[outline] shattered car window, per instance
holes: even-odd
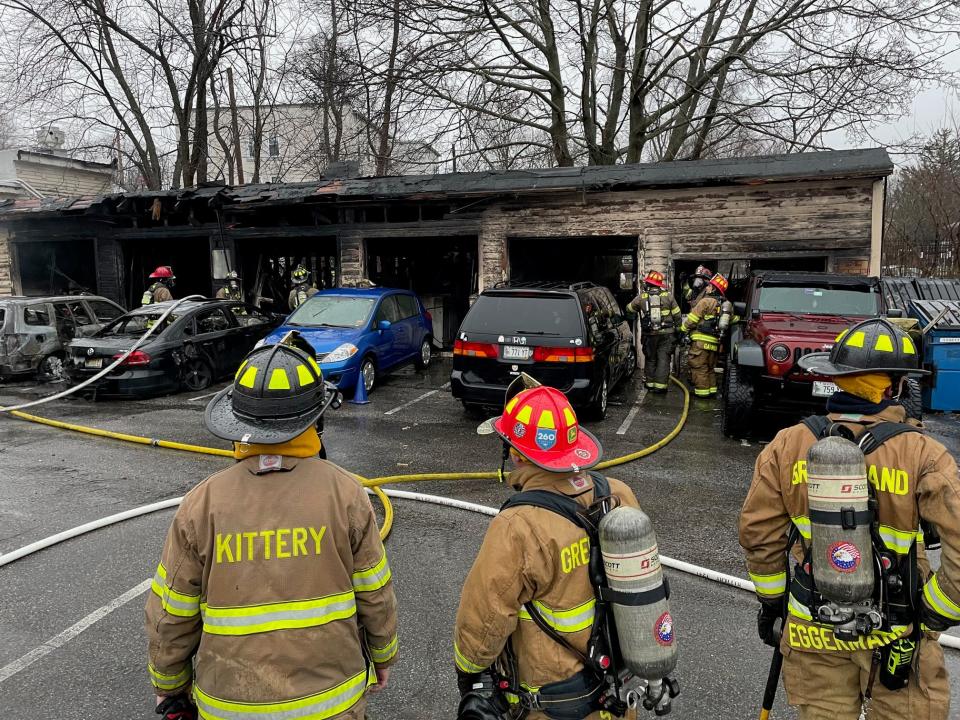
[[[154,326],[161,316],[162,312],[148,314],[140,313],[125,316],[120,318],[103,329],[97,335],[101,337],[116,336],[142,336],[146,331]],[[179,318],[175,315],[170,315],[164,322],[164,326],[153,333],[161,332],[166,329]]]
[[[37,326],[51,326],[49,311],[46,304],[40,304],[38,305],[28,306],[24,308],[24,321],[26,325]]]
[[[361,327],[367,322],[375,302],[374,298],[365,298],[329,295],[316,295],[302,305],[290,316],[287,325],[294,326],[317,327]]]

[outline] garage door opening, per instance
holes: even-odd
[[[731,300],[741,300],[750,272],[760,270],[772,270],[806,272],[824,272],[827,268],[827,258],[823,256],[801,256],[797,257],[719,259],[678,259],[674,261],[674,272],[673,287],[679,301],[684,286],[692,278],[697,267],[703,265],[724,275],[730,283],[730,290],[728,294]]]
[[[510,282],[549,281],[566,281],[570,282],[589,281],[609,288],[623,308],[636,295],[637,249],[637,237],[618,236],[614,237],[518,238],[510,238],[509,243]]]
[[[41,296],[48,295],[62,295],[98,292],[96,270],[95,244],[93,239],[57,242],[28,242],[16,243],[16,254],[21,292],[25,295]]]
[[[176,278],[176,284],[172,292],[175,299],[195,294],[210,296],[212,292],[210,269],[210,254],[208,237],[205,235],[181,239],[164,238],[160,241],[128,240],[123,243],[124,270],[128,279],[125,289],[124,304],[130,309],[140,307],[143,293],[154,281],[147,277],[159,266],[167,265],[172,268]]]
[[[236,270],[241,276],[244,293],[247,300],[267,310],[284,314],[289,313],[288,298],[292,285],[290,277],[293,269],[300,263],[309,270],[311,284],[319,289],[336,287],[337,278],[337,246],[335,237],[280,239],[249,239],[236,241],[236,267],[228,267],[225,259],[216,261],[214,269],[215,285],[220,288],[224,283],[223,279],[229,271]]]
[[[409,239],[367,238],[366,243],[367,273],[371,281],[382,287],[392,287],[411,290],[418,294],[427,310],[432,315],[435,338],[444,347],[452,346],[461,322],[469,307],[471,294],[477,292],[478,276],[477,249],[477,236],[459,237],[433,237]]]

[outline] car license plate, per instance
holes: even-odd
[[[85,367],[91,369],[102,369],[103,365],[103,358],[85,358]]]
[[[532,348],[523,346],[512,346],[508,345],[502,347],[502,358],[508,360],[528,360],[532,354]]]
[[[813,384],[812,394],[816,397],[829,397],[836,392],[839,391],[839,387],[835,383],[823,381],[814,381]]]

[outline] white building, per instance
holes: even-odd
[[[264,130],[260,153],[259,182],[303,182],[320,178],[327,167],[334,161],[324,149],[335,144],[335,132],[331,122],[329,143],[324,136],[323,113],[321,108],[312,104],[279,104],[262,109]],[[337,161],[357,163],[360,175],[372,175],[375,168],[375,158],[369,146],[364,119],[348,107],[344,113]],[[438,172],[439,156],[432,147],[400,140],[395,142],[390,174],[432,174]],[[221,110],[218,127],[213,130],[209,145],[210,165],[209,178],[229,183],[231,179],[226,155],[234,156],[234,149],[229,110],[225,108]],[[255,168],[254,111],[253,106],[239,106],[237,115],[241,147],[244,184],[253,182]],[[232,177],[233,184],[239,184],[238,178]]]

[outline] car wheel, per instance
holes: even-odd
[[[432,341],[430,337],[425,337],[421,345],[419,354],[415,362],[416,368],[419,370],[424,370],[430,365],[432,358]]]
[[[51,354],[42,359],[38,367],[37,374],[39,382],[60,382],[64,377],[64,365],[62,357],[56,354]]]
[[[596,399],[589,405],[589,416],[594,420],[603,420],[606,416],[608,407],[610,386],[608,375],[604,373]]]
[[[362,360],[360,371],[360,379],[364,384],[365,390],[369,393],[374,387],[376,382],[377,376],[376,364],[372,357],[368,356]]]
[[[922,401],[922,392],[919,380],[915,378],[907,378],[905,382],[899,398],[899,402],[905,409],[907,418],[922,421],[923,410]]]
[[[206,389],[213,383],[213,372],[209,365],[203,360],[199,358],[190,358],[185,361],[182,370],[182,382],[185,388],[191,391],[198,391]]]
[[[723,381],[723,397],[721,407],[721,428],[724,435],[733,438],[745,437],[752,429],[755,404],[755,391],[750,377],[744,373],[738,364],[730,360],[727,365]]]

